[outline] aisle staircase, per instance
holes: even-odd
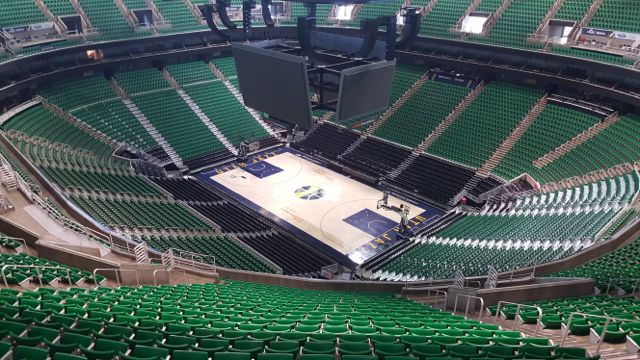
[[[88,17],[80,5],[78,1],[79,0],[70,0],[70,1],[76,12],[80,17],[84,34],[88,35],[93,33],[97,33],[93,28],[93,27]]]
[[[255,110],[251,108],[244,105],[244,100],[241,93],[237,90],[233,84],[224,75],[212,62],[208,62],[207,64],[210,69],[216,77],[222,81],[228,89],[240,103],[265,130],[271,136],[276,136],[276,131],[264,121],[261,115]]]
[[[202,13],[198,7],[189,0],[183,0],[184,3],[191,13],[195,18],[200,20],[201,22],[204,17]],[[181,0],[176,0],[179,1]]]
[[[52,112],[68,122],[70,124],[80,129],[98,141],[114,149],[124,145],[117,142],[98,130],[78,119],[73,115],[67,112],[61,108],[42,97],[36,96],[37,100],[41,103],[44,108]]]
[[[124,2],[124,0],[114,0],[116,6],[119,10],[125,20],[133,32],[136,28],[138,23],[138,20],[133,13],[129,10]]]
[[[429,15],[429,14],[437,4],[438,2],[438,0],[431,0],[428,5],[422,8],[422,14],[423,18]]]
[[[579,23],[575,25],[568,37],[568,39],[572,40],[576,43],[580,34],[581,28],[587,26],[593,17],[604,1],[605,0],[594,0],[592,4]]]
[[[421,153],[425,152],[444,132],[464,111],[475,99],[480,94],[484,88],[484,83],[481,83],[469,93],[451,112],[420,144],[415,148],[414,152]]]
[[[67,31],[68,29],[65,23],[58,17],[53,14],[42,0],[35,0],[36,5],[49,21],[55,24],[55,26],[59,32],[59,33],[63,38],[66,37]]]
[[[235,155],[238,155],[238,150],[214,124],[208,116],[208,115],[203,112],[196,102],[192,99],[188,93],[183,90],[181,86],[166,69],[162,69],[162,75],[177,92],[186,104],[210,131],[229,151]]]
[[[397,99],[393,105],[385,110],[386,111],[368,127],[363,134],[364,137],[368,137],[373,133],[392,116],[394,115],[396,111],[404,105],[429,79],[429,73],[427,72],[420,77],[412,86],[407,89],[401,97]]]
[[[346,148],[344,152],[337,156],[339,159],[344,157],[345,156],[350,153],[363,142],[366,138],[366,136],[365,135],[361,135],[358,139]]]
[[[157,8],[153,0],[145,0],[148,9],[151,10],[153,19],[153,24],[154,30],[157,34],[157,30],[160,26],[162,28],[167,27],[171,26],[170,25],[166,20],[164,17]]]
[[[462,30],[462,26],[464,21],[471,13],[475,11],[481,2],[481,0],[473,0],[469,5],[466,11],[465,12],[459,19],[449,30],[451,32],[459,32]]]
[[[492,15],[483,26],[482,36],[488,36],[492,28],[500,19],[504,13],[508,8],[513,0],[504,0],[500,6]]]
[[[328,111],[317,121],[321,124],[330,120],[332,116],[334,116],[335,113],[331,111]]]
[[[10,165],[4,163],[0,165],[0,180],[7,190],[15,190],[18,186],[16,177],[14,172]]]
[[[545,94],[531,109],[527,115],[523,119],[512,132],[503,142],[486,162],[481,167],[477,172],[478,176],[485,177],[489,176],[491,171],[498,165],[511,149],[519,140],[538,117],[545,107],[548,100],[548,95]]]
[[[418,158],[419,154],[418,152],[413,151],[398,167],[393,170],[386,175],[387,180],[388,179],[394,179],[403,171],[407,168]]]
[[[536,167],[541,168],[554,161],[575,148],[576,148],[588,140],[598,135],[603,130],[616,123],[620,119],[617,112],[610,115],[602,121],[592,126],[556,148],[533,162]]]
[[[538,100],[515,128],[497,148],[489,159],[482,165],[465,185],[461,191],[447,202],[448,206],[452,206],[465,196],[469,196],[470,192],[484,179],[491,175],[491,171],[497,167],[497,166],[519,140],[522,137],[544,109],[548,100],[548,95],[545,95]]]
[[[556,18],[558,12],[564,4],[566,0],[556,0],[553,6],[551,7],[546,15],[540,23],[535,32],[529,36],[529,40],[534,41],[544,41],[545,37],[544,34],[547,33],[548,26],[550,21]]]
[[[119,96],[126,107],[145,129],[148,133],[164,151],[176,167],[180,169],[186,169],[182,159],[168,142],[164,138],[137,106],[126,94],[114,78],[110,78],[109,82],[114,90]],[[161,163],[162,167],[168,163]]]
[[[134,248],[134,252],[136,260],[136,263],[150,263],[150,260],[148,256],[148,250],[146,244],[143,242],[139,242]]]

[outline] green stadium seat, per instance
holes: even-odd
[[[314,342],[309,342],[305,343],[302,349],[302,354],[331,354],[335,353],[335,346],[333,342],[327,342],[318,341]]]
[[[278,353],[297,354],[300,350],[300,346],[299,342],[293,341],[288,341],[274,341],[270,342],[268,346],[265,347],[265,351],[268,353]]]
[[[380,360],[384,360],[391,356],[403,356],[408,355],[408,350],[404,344],[384,343],[375,343],[375,354],[379,356]]]
[[[87,358],[82,356],[65,353],[59,352],[53,356],[53,360],[87,360]]]
[[[48,354],[47,350],[35,347],[25,346],[17,346],[13,349],[12,358],[14,360],[44,360],[48,358]]]
[[[302,353],[299,357],[300,360],[335,360],[334,355],[332,354],[308,354]]]
[[[257,360],[294,360],[295,356],[294,354],[280,353],[262,353],[257,355]]]
[[[172,355],[172,359],[175,360],[208,360],[208,354],[205,352],[195,351],[179,350],[175,350]]]
[[[214,354],[214,360],[250,360],[251,358],[251,354],[247,353],[233,352],[218,352]]]
[[[128,344],[111,340],[103,339],[97,339],[93,347],[88,348],[83,345],[79,345],[79,347],[84,356],[91,360],[96,360],[111,359],[119,353],[125,353],[128,349]]]
[[[441,345],[435,344],[416,344],[411,346],[411,351],[412,355],[421,359],[431,358],[438,357],[443,357],[447,356],[447,352],[443,352]]]
[[[372,353],[370,346],[368,342],[342,342],[341,340],[338,350],[339,354],[344,355],[367,355]]]

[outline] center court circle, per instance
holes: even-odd
[[[302,186],[295,190],[295,196],[301,199],[306,200],[316,200],[322,198],[325,194],[325,190],[318,186]]]

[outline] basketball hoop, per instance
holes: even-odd
[[[254,141],[254,142],[249,143],[247,147],[249,152],[253,152],[258,150],[259,148],[259,143],[258,141]]]

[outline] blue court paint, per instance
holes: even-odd
[[[387,231],[398,225],[398,223],[379,214],[368,209],[364,209],[342,220],[347,223],[372,236],[377,237]]]
[[[265,161],[259,161],[257,162],[248,164],[241,168],[245,171],[260,179],[265,178],[272,175],[283,171],[282,169],[271,164]]]
[[[353,250],[348,253],[349,258],[355,263],[359,264],[381,252],[397,244],[402,241],[398,236],[399,227],[397,222],[395,226],[377,235],[376,238],[365,244]],[[409,220],[409,228],[411,232],[415,233],[423,229],[435,221],[441,216],[442,212],[439,210],[426,205],[426,209],[423,213]]]
[[[270,149],[253,155],[246,161],[235,160],[194,174],[200,181],[232,197],[258,213],[270,219],[311,245],[319,248],[335,259],[345,264],[350,263],[354,266],[399,242],[396,236],[398,222],[394,222],[392,226],[388,227],[378,234],[368,243],[364,244],[345,255],[293,225],[266,210],[239,194],[214,181],[210,177],[239,167],[244,168],[248,165],[262,162],[270,157],[287,152],[291,153],[314,163],[324,165],[321,161],[296,150],[285,147]],[[410,228],[414,231],[424,228],[444,214],[444,211],[424,202],[418,202],[404,198],[401,194],[391,193],[404,203],[422,208],[424,212],[410,221]],[[311,206],[313,201],[308,201]],[[373,188],[384,189],[375,186]],[[249,174],[245,176],[253,176]]]

